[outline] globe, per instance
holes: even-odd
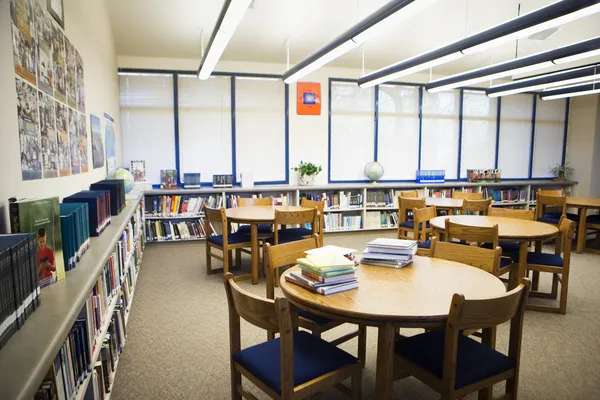
[[[125,192],[128,193],[133,189],[134,180],[133,176],[129,170],[122,168],[118,168],[113,175],[114,180],[115,179],[120,179],[124,180]]]
[[[382,165],[379,163],[375,161],[371,162],[369,162],[365,167],[365,174],[370,181],[375,182],[380,179],[381,179],[384,174],[384,170]]]

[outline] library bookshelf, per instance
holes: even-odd
[[[128,204],[120,214],[112,217],[112,222],[100,236],[91,238],[90,247],[75,268],[67,273],[66,278],[41,290],[41,305],[29,318],[26,324],[17,331],[0,351],[0,399],[32,399],[45,379],[73,326],[84,308],[88,306],[90,294],[104,271],[109,260],[115,257],[115,251],[124,233],[133,230],[132,238],[133,248],[127,248],[127,257],[122,258],[123,274],[118,276],[116,290],[110,295],[102,317],[102,324],[90,339],[95,346],[89,349],[91,370],[99,360],[100,348],[111,323],[113,312],[120,302],[124,291],[128,291],[128,303],[124,310],[127,319],[138,274],[144,245],[143,224],[143,195],[128,195]],[[88,371],[84,379],[79,381],[72,399],[84,399],[87,390],[91,390],[92,372]],[[117,364],[115,364],[111,376],[115,376]]]
[[[153,232],[156,228],[156,223],[173,225],[173,221],[184,222],[190,228],[186,221],[195,220],[202,224],[205,219],[197,205],[191,213],[182,206],[187,199],[189,205],[190,198],[197,198],[195,205],[205,201],[212,207],[234,207],[236,197],[274,197],[275,204],[288,205],[299,205],[302,197],[320,200],[326,196],[328,204],[324,212],[325,226],[325,233],[344,232],[354,232],[391,229],[397,229],[397,195],[404,190],[417,190],[422,197],[452,197],[452,191],[463,191],[482,192],[485,198],[492,197],[493,206],[528,209],[535,206],[535,193],[538,188],[564,188],[568,194],[577,182],[571,181],[558,182],[547,180],[507,181],[485,183],[452,182],[425,185],[414,183],[339,184],[306,186],[280,185],[266,185],[249,188],[234,187],[230,188],[217,188],[154,190],[145,190],[146,218],[146,243],[161,243],[168,242],[205,240],[201,230],[198,235],[185,236],[175,239],[172,232],[170,238],[153,237]],[[173,206],[159,208],[160,201]]]

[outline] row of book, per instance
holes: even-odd
[[[63,249],[63,257],[65,269],[67,271],[74,269],[85,253],[90,245],[90,231],[88,205],[87,203],[62,203],[59,205],[60,213],[61,230]]]
[[[365,228],[390,228],[398,226],[398,213],[395,211],[367,211],[365,218]]]
[[[349,191],[340,191],[338,192],[325,192],[321,193],[315,192],[311,192],[301,193],[301,197],[305,197],[310,200],[321,201],[325,200],[325,210],[332,210],[354,208],[361,208],[363,205],[363,196],[361,193]]]
[[[167,217],[172,216],[193,216],[201,213],[202,204],[213,205],[217,205],[218,201],[217,196],[180,195],[162,195],[158,196],[148,196],[146,199],[146,215]]]
[[[238,207],[238,203],[237,199],[242,198],[258,198],[271,197],[273,200],[273,206],[285,206],[289,205],[289,197],[287,193],[270,193],[269,196],[263,196],[263,194],[255,194],[250,196],[244,195],[227,195],[225,200],[226,208],[233,208]]]
[[[325,231],[338,231],[359,229],[362,228],[362,216],[358,215],[344,215],[341,213],[329,213],[324,215],[324,219]]]
[[[367,243],[367,247],[363,252],[361,261],[363,264],[387,267],[396,268],[402,268],[410,265],[417,250],[418,244],[417,240],[408,240],[385,238],[379,238]]]
[[[512,188],[508,189],[499,189],[483,188],[483,198],[492,198],[492,202],[525,202],[527,198],[527,190],[525,189]]]
[[[206,237],[204,225],[205,218],[199,218],[192,220],[146,220],[146,241],[148,242],[167,241],[202,239]]]
[[[85,190],[63,198],[63,203],[88,203],[89,230],[91,236],[99,236],[111,222],[111,215],[110,192],[103,190]]]
[[[366,198],[366,207],[397,207],[397,201],[395,197],[393,189],[382,191],[367,191]]]

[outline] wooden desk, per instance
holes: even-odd
[[[446,322],[453,293],[463,293],[467,299],[479,299],[493,297],[505,293],[505,286],[499,279],[484,271],[467,265],[439,259],[415,256],[412,266],[401,269],[360,265],[356,273],[359,281],[359,288],[352,290],[326,296],[313,293],[301,287],[285,281],[285,275],[299,268],[293,268],[285,272],[280,279],[280,286],[286,297],[298,307],[329,318],[378,327],[378,337],[376,383],[376,399],[392,399],[394,347],[396,327],[413,327],[436,328],[442,327]]]
[[[226,209],[226,215],[229,222],[250,224],[251,228],[251,272],[252,284],[258,284],[259,259],[258,236],[258,224],[274,224],[275,214],[275,209],[286,211],[296,211],[303,210],[303,207],[289,206],[250,206],[248,207],[239,207]]]
[[[463,199],[442,198],[430,197],[426,197],[426,206],[436,206],[437,209],[449,209],[447,210],[461,209],[463,204]]]
[[[578,208],[579,222],[576,250],[577,253],[582,253],[585,249],[587,234],[587,209],[600,209],[600,198],[573,197],[569,196],[567,199],[567,206],[570,207]]]
[[[452,222],[467,225],[485,227],[491,227],[497,224],[498,226],[499,240],[516,241],[520,242],[518,269],[515,281],[511,282],[511,288],[515,286],[525,276],[527,255],[529,245],[529,241],[537,241],[553,237],[558,234],[558,228],[550,224],[534,221],[511,218],[481,216],[461,215],[459,216],[449,216],[437,217],[431,220],[430,223],[434,230],[443,232],[445,229],[445,219],[449,217]]]

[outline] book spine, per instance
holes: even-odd
[[[15,202],[11,203],[10,202],[9,211],[11,229],[11,233],[19,233],[21,232],[20,227],[20,223],[19,204]]]

